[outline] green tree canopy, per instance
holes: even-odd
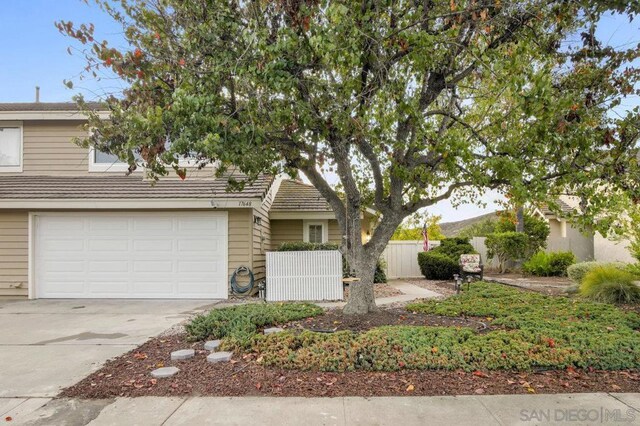
[[[366,312],[375,309],[372,282],[376,260],[404,217],[442,200],[474,200],[488,188],[510,193],[515,203],[543,202],[567,191],[593,200],[590,216],[608,201],[599,195],[602,186],[636,190],[638,108],[614,116],[607,112],[637,90],[638,73],[631,67],[638,54],[638,46],[609,47],[595,37],[599,17],[611,11],[632,16],[640,11],[640,3],[617,0],[453,0],[449,1],[303,0],[250,1],[206,0],[121,0],[117,7],[107,0],[95,1],[120,24],[130,46],[123,50],[95,38],[93,25],[76,25],[65,20],[58,23],[59,30],[86,45],[87,71],[113,70],[128,86],[122,93],[105,99],[111,114],[107,121],[88,110],[89,126],[95,129],[83,143],[117,154],[134,168],[142,164],[151,174],[162,175],[172,168],[184,176],[177,162],[184,157],[195,157],[200,165],[217,162],[220,173],[233,165],[251,179],[264,172],[301,171],[329,202],[347,239],[344,250],[362,281],[350,294],[345,312]],[[382,218],[367,244],[360,240],[360,210],[367,205],[377,210]],[[344,199],[327,180],[325,171],[337,174]],[[143,159],[136,165],[135,152]]]

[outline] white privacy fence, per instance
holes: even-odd
[[[266,252],[266,301],[300,301],[343,300],[342,271],[342,257],[340,251],[306,251]]]
[[[388,279],[405,278],[421,278],[422,274],[418,265],[417,257],[419,252],[423,251],[423,240],[391,240],[383,252],[382,257],[386,264],[386,274]],[[429,241],[430,249],[440,245],[440,241]]]
[[[422,278],[423,276],[420,270],[417,259],[418,253],[423,251],[423,240],[391,240],[383,252],[382,257],[386,264],[386,274],[389,279],[408,278]],[[485,242],[486,237],[474,237],[470,241],[476,252],[480,254],[485,267],[490,269],[498,266],[496,262],[488,258]],[[431,249],[440,245],[440,241],[428,241]]]

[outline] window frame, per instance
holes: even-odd
[[[322,240],[321,244],[328,243],[328,220],[303,220],[303,242],[309,242],[309,230],[310,226],[318,226],[318,225],[322,226]]]
[[[22,173],[24,164],[24,138],[23,121],[0,121],[0,128],[19,128],[19,140],[20,144],[19,153],[19,165],[15,166],[0,166],[0,173]]]
[[[89,157],[88,161],[89,167],[89,172],[124,172],[128,171],[129,167],[128,163],[122,162],[121,161],[110,163],[97,163],[95,155],[97,150],[92,145],[89,149]]]

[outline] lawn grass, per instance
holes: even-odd
[[[504,369],[527,370],[539,368],[552,369],[572,367],[615,370],[640,368],[640,314],[622,311],[614,306],[528,292],[496,284],[476,283],[469,290],[458,296],[441,301],[425,301],[408,305],[407,310],[447,316],[479,316],[502,329],[479,334],[467,328],[451,327],[420,327],[394,326],[380,327],[363,333],[343,332],[324,334],[305,331],[301,333],[286,332],[268,336],[254,336],[251,340],[251,350],[257,353],[260,361],[266,365],[306,370],[337,371],[371,370],[376,371],[393,371],[405,368],[414,369],[438,369],[491,370]]]

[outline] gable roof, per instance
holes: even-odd
[[[252,184],[237,192],[227,192],[226,189],[230,175],[226,175],[215,179],[187,179],[183,181],[178,179],[162,179],[154,184],[140,176],[130,175],[131,176],[119,175],[115,176],[0,176],[0,199],[12,200],[90,199],[230,199],[263,198],[274,178],[264,175]],[[234,178],[237,180],[242,179],[235,173]]]
[[[568,204],[560,199],[557,199],[556,202],[558,205],[560,209],[560,214],[565,213],[570,213],[574,211],[575,209],[573,208]],[[557,214],[551,210],[549,206],[545,204],[540,207],[540,209],[544,215],[549,216],[554,216]]]
[[[0,111],[5,112],[76,112],[80,110],[75,102],[30,102],[28,103],[0,103]],[[97,102],[88,102],[87,105],[91,110],[106,110],[105,105]]]
[[[295,180],[288,179],[281,182],[277,193],[271,206],[271,211],[300,211],[323,212],[331,212],[333,211],[328,203],[314,186]]]

